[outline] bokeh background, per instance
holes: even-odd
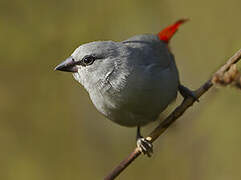
[[[122,127],[111,122],[96,111],[84,89],[73,79],[71,74],[52,71],[55,66],[71,54],[74,49],[83,43],[98,40],[114,40],[119,41],[136,34],[147,33],[156,33],[166,26],[183,17],[187,17],[192,20],[181,27],[171,43],[172,50],[175,54],[182,82],[192,89],[199,87],[207,78],[237,50],[241,47],[241,0],[224,1],[216,0],[204,0],[200,1],[186,0],[182,1],[174,0],[137,0],[105,1],[93,0],[89,1],[77,0],[64,1],[60,0],[45,1],[15,0],[0,0],[0,7],[0,142],[0,180],[57,180],[101,179],[135,148],[135,129]],[[143,179],[184,180],[216,180],[228,179],[237,180],[241,179],[241,91],[233,88],[214,88],[202,97],[200,102],[188,110],[154,145],[155,153],[151,159],[142,156],[130,166],[119,178],[124,180]],[[153,123],[144,129],[145,135],[157,124]],[[166,111],[169,112],[180,102],[180,98]]]

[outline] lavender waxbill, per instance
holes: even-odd
[[[168,46],[170,40],[177,30],[180,25],[187,20],[182,19],[167,27],[157,34],[149,34],[137,35],[121,42],[109,41],[100,41],[92,42],[79,46],[65,61],[58,65],[55,69],[61,71],[72,72],[74,77],[87,91],[93,103],[99,112],[114,122],[124,126],[133,127],[137,127],[137,145],[145,155],[151,156],[152,150],[152,144],[141,136],[140,131],[140,127],[156,120],[169,104],[176,99],[179,90],[184,97],[189,96],[195,97],[193,93],[188,89],[180,84],[178,71],[176,66],[174,57]]]

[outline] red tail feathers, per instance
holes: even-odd
[[[187,21],[189,20],[187,19],[181,19],[179,20],[173,24],[167,27],[158,33],[158,35],[159,39],[165,42],[166,43],[170,42],[169,41],[178,29],[180,25],[186,22]]]

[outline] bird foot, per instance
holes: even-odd
[[[182,85],[179,85],[178,89],[179,89],[180,94],[182,95],[184,99],[190,97],[192,97],[195,101],[199,102],[199,100],[194,91],[193,91]]]
[[[142,137],[138,137],[140,138],[137,138],[137,146],[143,154],[149,156],[147,157],[151,157],[151,155],[153,152],[153,146],[151,142],[146,139]]]

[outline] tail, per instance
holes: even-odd
[[[181,19],[179,20],[173,24],[167,27],[158,33],[158,36],[160,40],[165,42],[166,43],[170,42],[169,41],[178,29],[180,25],[184,23],[190,19]]]

